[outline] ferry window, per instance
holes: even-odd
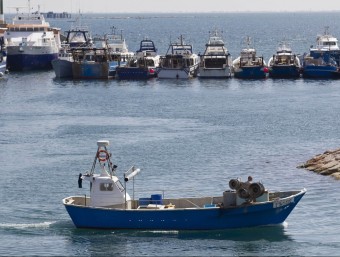
[[[113,191],[113,183],[100,183],[100,191]]]

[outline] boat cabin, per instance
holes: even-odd
[[[316,47],[311,46],[309,56],[315,59],[323,58],[326,63],[333,62],[333,60],[338,64],[336,65],[340,65],[340,49],[338,43],[338,39],[328,33],[328,28],[326,28],[324,35],[318,36],[317,38],[317,42]]]
[[[150,56],[156,56],[157,54],[157,50],[153,41],[151,40],[145,39],[140,42],[140,46],[139,50],[136,51],[136,55],[139,56],[145,57]]]
[[[76,28],[72,28],[68,31],[66,31],[67,35],[66,36],[66,44],[69,44],[70,47],[78,47],[91,46],[93,42],[88,29],[87,27],[74,27]]]
[[[87,175],[82,176],[82,179],[90,182],[90,191],[91,201],[88,206],[99,207],[117,205],[121,204],[123,207],[125,204],[125,198],[127,201],[131,200],[130,196],[127,193],[125,197],[125,189],[119,179],[115,176],[111,176],[103,169],[101,174]]]
[[[315,48],[311,47],[311,50],[328,51],[339,50],[338,41],[338,39],[330,34],[328,32],[328,28],[326,28],[325,31],[326,32],[322,35],[317,36],[316,45],[316,47]]]
[[[82,187],[82,180],[88,181],[90,184],[90,203],[86,203],[86,205],[94,207],[106,207],[114,205],[121,205],[120,208],[130,208],[130,206],[126,206],[126,204],[131,204],[130,201],[131,199],[129,195],[125,190],[125,188],[115,174],[115,170],[117,166],[113,166],[111,160],[110,161],[111,154],[108,152],[106,147],[109,145],[109,141],[105,140],[97,141],[98,148],[94,162],[92,166],[91,172],[84,175],[80,174],[78,182],[80,187]],[[134,174],[129,176],[132,177],[140,171],[140,170],[133,167],[128,170],[129,174],[134,171]],[[99,171],[95,172],[97,162],[99,165]]]
[[[209,42],[205,45],[206,47],[205,51],[203,55],[201,55],[201,62],[200,66],[206,69],[225,69],[226,67],[231,65],[231,57],[228,51],[225,46],[224,42],[221,36],[218,35],[217,31],[215,31],[209,38]]]

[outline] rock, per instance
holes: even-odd
[[[319,154],[308,160],[304,163],[297,166],[297,168],[303,168],[307,170],[315,172],[321,175],[330,176],[338,180],[340,180],[340,148],[338,149],[325,151],[323,154]]]
[[[337,180],[340,180],[340,172],[337,172],[332,174],[330,175]]]

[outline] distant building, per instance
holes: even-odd
[[[58,18],[71,18],[71,14],[67,13],[68,12],[56,13],[52,12],[49,12],[45,13],[41,13],[43,14],[45,18],[57,19]]]

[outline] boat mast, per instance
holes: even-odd
[[[3,0],[0,0],[0,24],[4,24],[5,22],[4,18],[3,5]]]
[[[31,7],[30,0],[28,0],[28,16],[30,19],[31,11]]]

